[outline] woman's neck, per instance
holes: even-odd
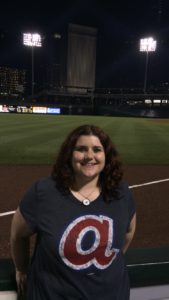
[[[95,188],[99,188],[98,179],[98,177],[95,178],[86,180],[87,179],[83,180],[80,178],[75,178],[75,182],[73,186],[72,185],[72,189],[77,190],[75,191],[82,190],[91,190]]]
[[[89,204],[97,199],[101,192],[101,189],[98,183],[98,176],[97,178],[93,178],[92,180],[83,181],[78,178],[75,180],[75,184],[70,188],[70,191],[78,201],[82,202],[85,206]]]

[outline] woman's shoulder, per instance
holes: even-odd
[[[127,181],[123,180],[119,183],[118,187],[118,191],[120,195],[120,197],[125,197],[123,196],[127,197],[126,196],[131,194],[130,187]]]
[[[45,190],[50,188],[54,188],[56,185],[56,184],[54,180],[51,176],[47,176],[49,177],[44,177],[39,179],[35,182],[34,183],[35,186],[37,191],[40,191]]]
[[[122,182],[121,180],[118,186],[119,189],[124,190],[128,190],[130,188],[128,182],[126,180],[122,180]]]

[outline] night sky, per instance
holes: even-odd
[[[97,39],[96,80],[96,86],[101,87],[142,87],[144,79],[145,61],[145,53],[139,53],[139,39],[152,35],[157,41],[157,52],[149,54],[148,77],[148,82],[149,86],[159,86],[165,82],[169,82],[169,0],[147,0],[135,1],[131,0],[87,1],[64,1],[47,2],[29,1],[22,3],[5,1],[1,3],[0,16],[0,66],[4,66],[24,68],[30,68],[30,62],[31,58],[30,49],[22,45],[22,33],[28,31],[39,31],[44,37],[43,48],[36,50],[36,63],[40,67],[44,61],[51,61],[53,56],[57,56],[57,49],[59,49],[59,40],[54,41],[54,34],[62,32],[65,27],[70,23],[84,25],[97,28],[98,32]]]

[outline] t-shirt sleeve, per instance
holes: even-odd
[[[20,211],[23,217],[30,228],[33,232],[37,231],[38,227],[38,204],[37,187],[37,183],[34,183],[28,191],[26,192],[19,205]]]

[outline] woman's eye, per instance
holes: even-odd
[[[75,147],[75,151],[83,152],[87,150],[86,149],[85,147]]]
[[[89,150],[90,149],[84,146],[77,146],[79,147],[75,147],[74,151],[83,152],[88,152]],[[104,150],[100,147],[96,147],[98,146],[94,147],[93,146],[92,150],[95,154],[96,153],[103,151]]]
[[[99,147],[95,147],[93,150],[95,153],[103,151],[101,150],[103,149]]]

